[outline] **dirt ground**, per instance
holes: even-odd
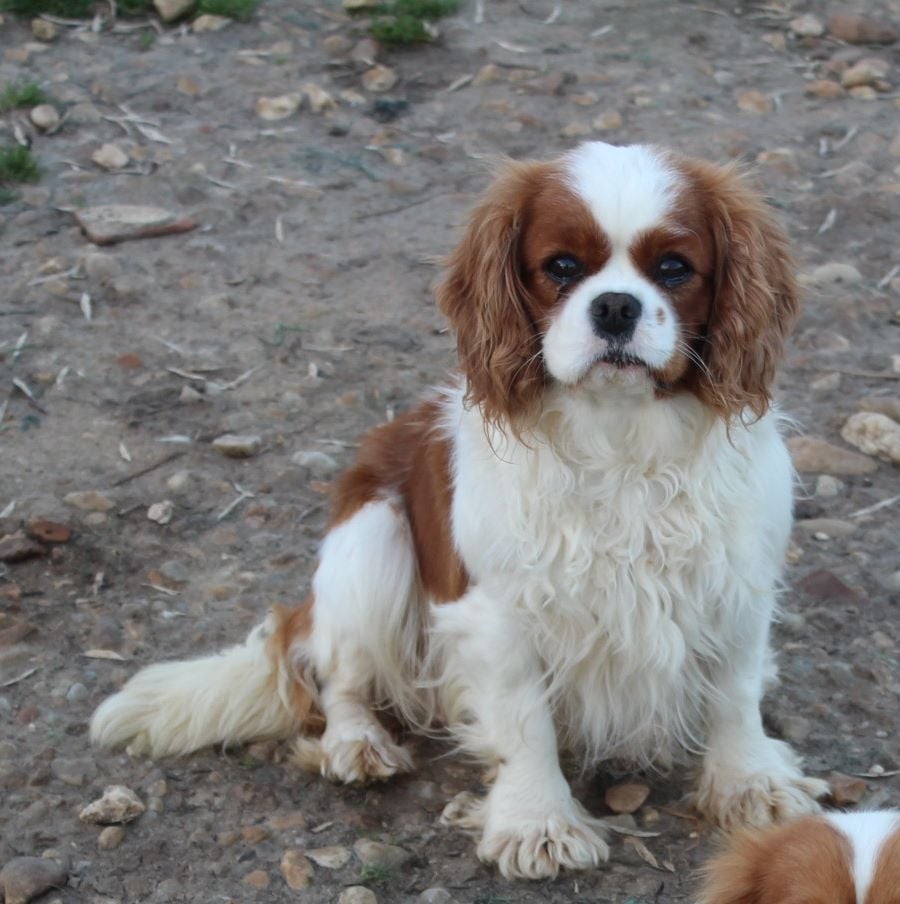
[[[368,885],[381,902],[687,901],[715,835],[680,807],[690,776],[636,776],[652,786],[648,803],[620,824],[657,834],[641,839],[658,868],[632,840],[617,834],[607,868],[538,884],[507,883],[475,859],[472,841],[437,821],[456,792],[479,789],[480,772],[436,745],[419,745],[419,773],[381,787],[343,788],[283,766],[271,745],[155,763],[91,751],[86,728],[92,709],[141,665],[238,642],[271,603],[299,601],[308,585],[333,473],[350,460],[359,433],[409,405],[453,363],[452,343],[430,295],[437,256],[448,251],[495,155],[549,157],[587,136],[622,143],[651,141],[718,160],[740,157],[752,164],[795,241],[808,294],[780,382],[783,405],[803,431],[849,450],[839,433],[849,415],[872,404],[900,418],[900,289],[896,240],[900,185],[898,44],[853,46],[829,36],[797,38],[788,23],[802,12],[825,18],[835,8],[825,3],[607,2],[485,0],[481,23],[474,3],[440,25],[441,39],[431,47],[377,53],[398,81],[387,91],[367,90],[370,50],[335,1],[267,0],[253,22],[208,34],[172,28],[150,43],[140,32],[63,27],[57,42],[35,46],[27,23],[7,18],[0,30],[0,85],[23,77],[41,83],[65,119],[55,134],[39,134],[22,110],[0,120],[5,138],[28,133],[45,175],[0,212],[0,537],[39,517],[67,524],[73,536],[37,557],[0,566],[0,865],[22,855],[63,858],[69,882],[40,900],[60,902],[273,901],[335,902],[346,886]],[[781,624],[774,635],[784,679],[764,705],[769,729],[801,750],[812,774],[868,775],[840,787],[864,806],[900,805],[898,467],[869,458],[866,473],[845,474],[837,457],[803,475]],[[73,214],[94,204],[157,204],[200,224],[191,232],[97,248],[78,229]],[[79,821],[78,811],[112,783],[128,785],[149,808],[120,835]],[[893,65],[877,90],[823,98],[806,92],[816,78],[838,84],[842,70],[863,56]],[[331,868],[294,858],[309,884],[292,890],[281,867],[284,854],[337,846]],[[299,112],[272,122],[256,114],[258,98],[305,93]],[[257,435],[260,449],[244,460],[224,456],[211,442],[228,433]],[[604,815],[603,789],[622,775],[581,779],[577,790],[593,812]],[[115,143],[131,160],[109,173],[91,159],[103,143]],[[366,866],[363,838],[389,843],[394,861]],[[897,28],[900,2],[857,5]],[[172,503],[168,524],[149,519],[150,505]]]

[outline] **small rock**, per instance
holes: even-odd
[[[869,455],[873,455],[887,462],[900,465],[900,423],[881,413],[864,411],[850,416],[840,434],[844,440]]]
[[[447,889],[440,887],[433,887],[423,891],[419,896],[417,900],[423,904],[453,904],[454,899]]]
[[[299,108],[304,96],[299,94],[294,93],[276,96],[265,96],[258,98],[255,104],[255,114],[266,121],[275,121],[285,119],[295,114]]]
[[[336,460],[331,456],[326,453],[315,450],[303,450],[295,452],[290,461],[299,466],[308,468],[318,475],[323,475],[335,471],[339,466]]]
[[[187,567],[177,560],[167,560],[159,566],[158,573],[162,582],[171,587],[175,587],[183,585],[189,582],[191,576],[191,572]]]
[[[795,468],[801,473],[824,473],[834,475],[859,475],[871,473],[877,469],[877,464],[871,459],[852,451],[838,447],[818,437],[805,436],[803,437],[793,437],[787,440]]]
[[[826,779],[830,787],[831,796],[836,806],[840,807],[857,803],[862,799],[868,788],[866,780],[858,777],[849,776],[838,772],[833,772]]]
[[[839,83],[829,79],[818,79],[807,83],[804,87],[804,93],[809,96],[817,97],[822,99],[831,100],[843,97],[846,93],[844,89]]]
[[[26,524],[25,530],[28,536],[35,540],[46,543],[55,544],[67,543],[71,539],[72,533],[71,528],[64,524],[43,519],[33,519]]]
[[[840,494],[846,488],[846,484],[837,478],[827,474],[822,474],[817,477],[815,492],[815,496],[822,498],[832,498]]]
[[[379,49],[379,45],[374,39],[366,37],[359,40],[354,46],[350,53],[350,57],[351,61],[359,65],[374,66]]]
[[[119,846],[124,838],[125,832],[124,827],[117,825],[111,825],[104,828],[100,833],[97,840],[98,849],[104,851],[114,850]]]
[[[259,890],[267,888],[271,882],[268,874],[265,870],[253,870],[244,877],[244,882],[251,887]]]
[[[567,138],[577,138],[586,136],[591,133],[591,128],[586,122],[578,120],[567,124],[560,129],[560,136]]]
[[[306,97],[312,112],[319,113],[333,109],[337,106],[332,96],[320,86],[311,82],[307,82],[300,87]]]
[[[176,90],[183,95],[194,99],[204,96],[207,92],[206,88],[198,81],[188,76],[180,76],[176,83]]]
[[[866,396],[859,400],[859,407],[863,410],[882,414],[896,421],[900,422],[900,397],[896,396],[892,397],[883,396]]]
[[[75,787],[83,786],[89,774],[93,773],[95,768],[92,760],[82,759],[74,759],[57,757],[50,763],[50,770],[54,777],[68,785]]]
[[[821,37],[825,32],[825,25],[823,21],[816,16],[811,14],[806,14],[793,19],[789,24],[790,31],[798,37]]]
[[[82,682],[74,682],[68,689],[65,696],[68,702],[73,703],[79,703],[88,699],[90,695],[87,687]]]
[[[796,157],[796,153],[791,148],[774,148],[774,149],[763,151],[758,154],[756,158],[756,162],[787,175],[796,175],[800,170]]]
[[[613,110],[601,114],[593,120],[592,124],[593,128],[602,131],[616,130],[622,127],[624,121],[621,113],[617,111]]]
[[[31,23],[32,34],[36,40],[48,43],[55,41],[58,37],[60,33],[58,26],[51,22],[38,18],[34,18]]]
[[[799,275],[799,282],[805,286],[822,286],[834,284],[842,284],[851,285],[861,282],[863,278],[859,270],[851,264],[839,262],[832,262],[815,268],[811,273]]]
[[[298,829],[303,829],[307,826],[307,821],[301,810],[273,815],[269,820],[269,826],[275,831],[288,831]]]
[[[174,504],[169,500],[164,500],[161,502],[150,505],[147,511],[147,518],[152,521],[161,525],[169,524],[172,518],[174,510]]]
[[[166,481],[166,485],[168,489],[176,493],[184,491],[188,487],[192,480],[191,472],[185,470],[180,470],[171,475]]]
[[[771,112],[773,108],[773,103],[770,97],[755,89],[750,89],[738,93],[736,100],[738,109],[744,112],[759,114]]]
[[[351,852],[346,847],[338,846],[329,846],[306,851],[306,857],[317,865],[330,869],[340,869],[350,860]]]
[[[322,46],[329,56],[336,58],[347,56],[353,48],[353,41],[345,35],[341,34],[333,34],[325,37],[322,42]]]
[[[0,562],[15,563],[46,554],[47,548],[29,537],[22,531],[17,531],[0,538]]]
[[[281,859],[280,864],[281,871],[287,885],[293,890],[301,890],[308,886],[313,876],[313,867],[302,851],[296,849],[286,850]]]
[[[350,886],[343,891],[338,899],[338,904],[377,904],[377,897],[371,890],[363,886]]]
[[[879,582],[884,589],[890,592],[900,592],[900,570],[890,573],[879,578]],[[890,642],[890,647],[881,647],[884,648],[893,648],[893,641]]]
[[[625,782],[611,787],[606,790],[604,797],[606,805],[615,813],[634,813],[643,805],[650,793],[649,787],[645,784],[633,782]]]
[[[815,600],[824,603],[836,603],[850,605],[857,605],[861,600],[860,595],[832,572],[821,569],[812,572],[796,583],[795,587]]]
[[[375,93],[382,93],[390,90],[397,84],[399,77],[393,69],[383,65],[377,65],[363,73],[362,84],[365,90]]]
[[[123,785],[112,785],[106,787],[102,797],[83,808],[79,815],[81,821],[96,824],[124,824],[132,821],[145,812],[145,806],[133,791]]]
[[[226,434],[215,439],[212,444],[215,449],[227,457],[238,458],[245,458],[250,457],[258,453],[262,445],[262,439],[257,435],[248,435]]]
[[[791,743],[800,744],[806,741],[812,728],[810,720],[802,716],[794,715],[781,716],[775,719],[776,727],[783,738]]]
[[[66,885],[68,878],[68,869],[64,864],[53,859],[33,857],[17,857],[7,862],[0,872],[0,888],[3,892],[6,904],[23,904],[52,888],[61,888]]]
[[[244,826],[241,830],[241,834],[245,842],[249,844],[254,845],[266,840],[271,836],[269,830],[262,826],[257,825]]]
[[[84,208],[75,212],[76,221],[93,244],[104,245],[143,238],[181,233],[196,228],[197,224],[193,219],[175,214],[162,208],[138,205],[111,204]]]
[[[402,847],[383,843],[368,839],[360,839],[354,845],[354,851],[363,865],[389,870],[397,869],[405,865],[411,860],[413,855]]]
[[[54,130],[60,125],[60,117],[58,112],[52,104],[39,104],[30,110],[29,117],[32,123],[39,129],[45,132]]]
[[[382,0],[343,0],[342,4],[344,9],[350,12],[357,12],[366,10],[375,9],[382,3]]]
[[[859,100],[874,100],[878,98],[878,93],[874,86],[867,85],[860,85],[848,89],[849,96]],[[861,161],[854,161],[857,163],[861,163]],[[851,166],[851,163],[846,166]],[[839,174],[836,178],[839,179]]]
[[[897,33],[892,27],[881,21],[864,14],[851,11],[841,11],[830,16],[828,20],[828,31],[834,37],[852,44],[890,44],[897,40]]]
[[[839,371],[826,373],[810,382],[810,388],[817,392],[831,393],[839,389],[843,377]],[[844,350],[843,345],[840,350]]]
[[[153,0],[153,4],[162,20],[167,23],[175,21],[181,18],[190,12],[194,7],[196,0]]]
[[[117,277],[121,275],[121,266],[118,260],[110,254],[99,252],[87,252],[79,257],[78,264],[88,278],[102,285],[108,285]]]
[[[841,75],[841,84],[847,89],[867,85],[873,85],[878,81],[886,77],[890,69],[890,64],[886,61],[876,58],[867,58],[859,61],[845,70]]]
[[[118,170],[128,165],[128,162],[131,158],[117,144],[103,144],[91,155],[91,159],[99,166],[106,170]]]
[[[201,14],[192,22],[191,27],[193,31],[197,33],[212,32],[217,32],[225,28],[233,22],[232,19],[224,16],[211,14]]]
[[[66,503],[84,511],[105,512],[109,511],[114,507],[115,503],[110,497],[99,491],[77,491],[68,494],[63,498]]]
[[[838,538],[848,536],[857,531],[857,525],[850,522],[829,518],[811,518],[797,521],[795,526],[800,531],[812,535],[817,535],[817,538]]]

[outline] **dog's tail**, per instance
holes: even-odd
[[[128,752],[158,757],[173,754],[184,754],[213,744],[230,745],[261,739],[286,738],[320,720],[315,687],[297,649],[311,630],[311,601],[295,609],[275,607],[264,622],[252,630],[245,643],[204,658],[151,665],[132,677],[119,692],[103,702],[93,715],[90,730],[92,742],[106,748],[127,746]]]

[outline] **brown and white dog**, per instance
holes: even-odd
[[[727,849],[707,866],[705,880],[699,899],[700,904],[900,904],[900,810],[850,813],[830,813],[760,830],[742,830],[730,839]]]
[[[410,754],[386,729],[376,713],[387,706],[416,728],[442,722],[463,747],[498,767],[492,789],[468,819],[481,832],[478,853],[508,876],[541,877],[595,865],[609,855],[600,824],[575,801],[559,766],[559,748],[575,749],[587,766],[612,758],[667,765],[686,751],[703,755],[696,806],[726,828],[815,812],[825,783],[804,777],[789,746],[764,734],[758,705],[772,668],[768,637],[791,520],[792,467],[770,404],[774,373],[798,304],[786,240],[769,211],[734,168],[714,166],[651,147],[589,143],[552,162],[509,163],[476,208],[439,289],[439,302],[457,334],[461,371],[414,410],[366,436],[355,464],[337,484],[333,513],[307,604],[294,610],[275,609],[242,645],[208,658],[149,666],[97,710],[91,726],[94,742],[159,756],[263,737],[300,737],[299,755],[336,781],[364,782],[412,769]],[[324,732],[312,739],[309,726],[324,719]]]

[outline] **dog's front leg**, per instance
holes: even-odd
[[[555,730],[540,660],[512,605],[504,603],[477,587],[458,602],[435,608],[435,636],[440,662],[440,686],[451,727],[464,746],[494,766],[497,774],[486,798],[459,822],[482,831],[477,853],[484,862],[496,863],[505,878],[540,878],[556,876],[560,869],[592,868],[608,858],[608,847],[599,834],[601,822],[592,818],[574,798],[560,767]]]
[[[713,670],[711,698],[709,702],[707,747],[696,802],[698,809],[713,822],[727,829],[742,825],[757,826],[820,810],[816,800],[828,792],[825,781],[805,777],[800,767],[800,759],[787,743],[765,736],[759,707],[769,663],[768,637],[772,606],[771,602],[760,610],[747,607],[733,627],[731,648]]]

